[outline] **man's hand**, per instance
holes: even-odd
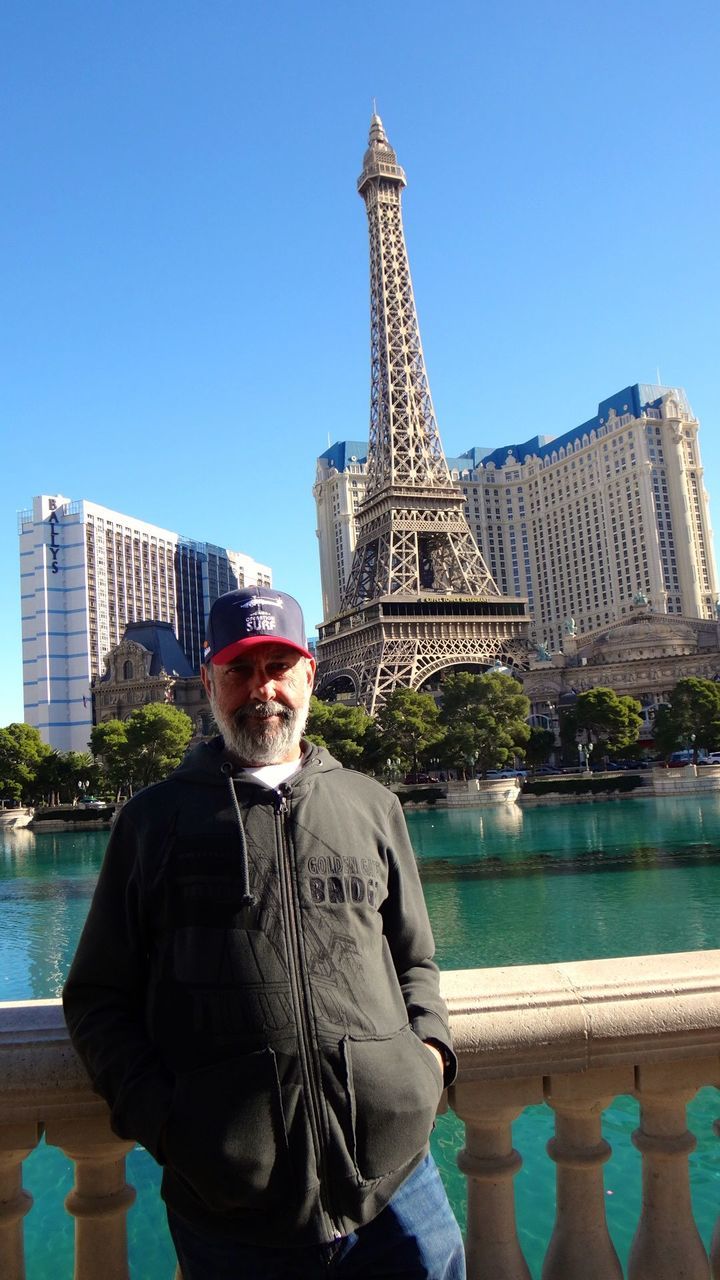
[[[423,1042],[426,1048],[434,1055],[439,1067],[443,1079],[444,1079],[445,1067],[443,1056],[435,1045],[427,1042]]]

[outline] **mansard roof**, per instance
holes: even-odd
[[[619,417],[629,413],[634,418],[640,418],[646,409],[660,407],[665,396],[674,395],[683,411],[692,413],[686,394],[682,388],[673,388],[652,384],[635,384],[625,388],[599,403],[597,414],[589,420],[559,436],[537,436],[523,443],[499,447],[483,458],[483,464],[501,468],[507,464],[507,455],[511,453],[515,463],[522,463],[534,456],[541,458],[555,450],[570,445],[595,431],[609,419],[611,413]]]
[[[170,623],[154,621],[130,622],[126,627],[121,643],[129,641],[139,644],[152,654],[149,676],[165,674],[182,678],[192,678],[195,674],[176,636]]]
[[[339,441],[333,444],[319,456],[324,459],[339,472],[344,472],[350,464],[367,464],[368,440],[362,441],[346,440],[348,441]]]
[[[693,414],[686,393],[682,388],[674,388],[653,384],[635,384],[625,388],[599,403],[597,415],[559,436],[538,434],[521,443],[500,446],[492,450],[476,446],[455,457],[446,457],[450,471],[471,471],[481,467],[504,468],[508,463],[508,454],[518,466],[534,456],[540,459],[562,447],[566,448],[607,423],[612,414],[620,417],[626,414],[638,419],[647,408],[659,409],[666,395],[673,395],[682,411]],[[368,441],[337,441],[319,456],[342,473],[350,463],[367,463]]]

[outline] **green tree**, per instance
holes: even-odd
[[[399,688],[390,693],[376,718],[377,732],[376,752],[384,759],[397,758],[404,769],[410,768],[417,769],[418,759],[436,745],[443,736],[439,723],[439,713],[437,705],[432,695],[405,688]]]
[[[73,751],[62,753],[52,750],[41,760],[35,779],[35,799],[42,797],[48,804],[75,803],[82,800],[87,794],[92,794],[98,783],[100,772],[99,767],[89,753],[81,753]]]
[[[90,742],[91,751],[100,768],[102,776],[115,796],[119,796],[126,790],[130,790],[130,759],[127,738],[126,723],[117,719],[111,719],[94,726],[91,731]]]
[[[664,754],[670,754],[674,748],[688,748],[694,737],[695,752],[700,748],[715,750],[720,747],[720,685],[713,681],[697,677],[686,677],[678,682],[672,692],[669,707],[661,707],[656,714],[653,732],[655,743]]]
[[[71,751],[63,754],[61,761],[62,776],[61,791],[63,800],[72,802],[81,801],[88,795],[93,795],[98,785],[100,774],[99,766],[95,762],[90,752],[81,752]]]
[[[554,731],[534,725],[530,731],[530,736],[525,748],[525,756],[526,760],[534,770],[539,765],[546,763],[555,746],[555,736]]]
[[[579,695],[572,714],[576,731],[584,732],[597,741],[605,751],[620,751],[637,742],[642,720],[642,705],[635,699],[626,695],[619,695],[611,688],[597,687]],[[567,724],[571,724],[571,717],[567,716]]]
[[[50,753],[50,748],[43,742],[38,729],[23,722],[14,722],[0,730],[0,798],[29,802],[34,799],[35,781],[37,772],[42,760]]]
[[[152,703],[134,711],[124,724],[127,738],[127,756],[133,789],[144,787],[165,777],[180,763],[193,732],[192,722],[185,712],[169,704]]]
[[[41,761],[36,771],[34,783],[36,800],[42,799],[45,804],[52,805],[60,803],[60,797],[63,769],[62,754],[52,748]]]
[[[526,744],[530,737],[530,728],[526,721],[531,706],[517,681],[507,674],[492,672],[480,676],[465,672],[458,672],[447,677],[443,683],[441,722],[448,729],[440,750],[446,763],[463,770],[473,764],[484,774],[489,769],[511,763],[516,755],[524,756]]]
[[[365,760],[365,749],[368,736],[373,726],[373,720],[362,707],[347,705],[343,703],[325,703],[312,696],[305,737],[317,744],[326,747],[337,760],[346,767],[362,768]]]

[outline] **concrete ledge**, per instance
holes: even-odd
[[[451,971],[441,974],[442,990],[448,1005],[463,1081],[580,1072],[591,1068],[653,1063],[698,1057],[718,1057],[709,1079],[720,1079],[720,950],[549,965]],[[83,1069],[70,1044],[59,1000],[0,1003],[0,1122],[94,1113],[106,1106],[90,1089]]]
[[[569,963],[553,966],[528,966],[448,972],[442,975],[442,989],[448,1004],[463,1080],[572,1072],[603,1067],[718,1055],[716,1076],[720,1079],[720,950]]]

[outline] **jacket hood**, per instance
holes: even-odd
[[[170,776],[174,780],[227,787],[227,778],[238,772],[239,767],[235,758],[227,752],[222,736],[217,736],[209,741],[199,743],[188,752],[183,760]],[[342,765],[325,749],[305,739],[301,739],[302,757],[298,774],[290,780],[294,784],[320,774],[342,769]]]

